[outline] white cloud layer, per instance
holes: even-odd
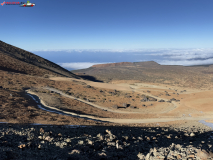
[[[75,70],[79,69],[83,69],[88,68],[94,65],[99,64],[112,63],[114,62],[109,62],[99,63],[85,62],[78,62],[74,63],[59,63],[57,64],[64,68],[71,69],[77,69]]]
[[[180,65],[187,66],[198,65],[202,65],[213,64],[213,57],[212,59],[202,60],[195,60],[187,61],[189,60],[175,61],[167,60],[159,61],[158,63],[162,65]]]
[[[131,58],[135,57],[135,59],[141,59],[141,61],[144,61],[144,59],[148,60],[146,61],[153,60],[160,64],[165,65],[183,65],[185,66],[194,65],[213,64],[213,48],[200,48],[178,49],[172,48],[174,49],[164,48],[161,48],[157,49],[107,49],[90,49],[86,50],[80,49],[60,50],[36,50],[39,51],[61,51],[73,53],[80,52],[99,52],[105,54],[108,52],[121,53],[127,53],[122,55],[124,56],[120,59],[121,62],[122,58],[125,59],[125,56],[131,56]],[[95,64],[103,64],[102,62],[98,63],[86,62],[78,62],[74,63],[64,63],[58,64],[65,68],[80,69],[86,68],[90,67]],[[112,56],[112,60],[113,62],[113,58]],[[111,59],[108,60],[111,61]]]
[[[164,49],[161,48],[157,49],[40,49],[28,50],[31,52],[57,52],[61,51],[59,52],[116,52],[114,53],[118,52],[116,53],[127,52],[160,52],[169,50],[171,49]]]
[[[158,52],[153,53],[149,53],[145,55],[162,56],[163,56],[167,57],[171,59],[181,60],[185,60],[198,59],[196,58],[201,59],[201,58],[204,59],[213,58],[213,49],[170,49],[166,50],[162,51],[164,50],[162,50]]]

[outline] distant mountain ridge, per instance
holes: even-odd
[[[122,62],[118,63],[111,63],[103,64],[99,64],[91,66],[91,67],[96,68],[103,67],[107,67],[114,66],[112,67],[117,66],[128,65],[132,65],[132,63],[130,62]]]
[[[64,76],[68,77],[79,78],[78,76],[56,64],[32,53],[19,48],[6,43],[2,41],[0,41],[0,69],[4,70],[8,70],[15,71],[27,74],[31,74],[35,75],[42,76],[45,74],[50,74]]]
[[[94,65],[90,67],[94,68],[109,67],[110,67],[121,66],[119,67],[130,65],[130,66],[137,65],[142,65],[146,66],[149,65],[154,66],[159,65],[159,64],[153,61],[145,61],[143,62],[122,62],[114,63],[100,64]]]

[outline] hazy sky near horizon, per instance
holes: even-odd
[[[30,0],[37,5],[33,7],[20,7],[17,5],[6,5],[0,6],[1,21],[0,24],[0,39],[5,42],[26,50],[41,50],[82,49],[124,49],[159,48],[211,48],[213,40],[213,0],[61,0]]]
[[[213,46],[213,0],[61,0],[30,0],[37,5],[33,7],[20,7],[17,5],[6,5],[0,6],[0,13],[1,17],[0,28],[0,40],[28,51],[30,51],[40,56],[59,64],[68,69],[77,69],[86,68],[94,64],[102,63],[127,61],[132,62],[153,60],[161,64],[180,65],[213,64]]]

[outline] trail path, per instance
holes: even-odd
[[[144,93],[143,90],[144,89],[138,89],[142,86],[138,85],[139,86],[134,86],[127,84],[110,84],[106,83],[94,82],[83,80],[77,80],[72,78],[56,77],[52,77],[54,78],[49,78],[53,80],[64,81],[72,81],[74,80],[83,82],[87,84],[88,85],[95,87],[110,89],[114,89],[118,90],[123,91],[135,92],[144,94],[148,96],[150,96],[157,99],[158,101],[162,99],[162,100],[167,101],[168,101],[168,99],[159,97],[153,95],[148,93]],[[118,111],[110,109],[91,103],[87,103],[88,102],[80,99],[76,99],[78,100],[85,103],[89,104],[95,107],[106,110],[111,112],[118,113],[123,113],[132,114],[133,112],[123,111]],[[177,102],[176,104],[173,100],[171,103],[173,106],[167,108],[165,111],[164,111],[160,113],[166,113],[171,111],[178,107]],[[61,92],[60,92],[62,95],[67,97],[67,95]],[[45,88],[50,90],[52,88],[46,87],[48,88]],[[70,98],[75,98],[71,96],[70,96]],[[55,90],[53,91],[57,91],[59,90]],[[154,84],[153,87],[155,87]],[[160,88],[159,85],[158,88]],[[138,113],[136,112],[134,112],[134,113]],[[139,113],[141,114],[140,111]]]
[[[29,90],[26,90],[27,93],[38,103],[38,101],[34,98],[32,97],[35,96],[35,95],[39,97],[40,101],[41,104],[38,104],[39,107],[40,108],[44,110],[57,113],[74,116],[76,117],[76,116],[81,118],[90,119],[97,121],[107,122],[118,123],[152,123],[163,122],[167,122],[181,120],[199,120],[208,119],[212,119],[212,116],[206,117],[188,117],[172,118],[174,117],[168,118],[159,118],[141,119],[125,119],[107,118],[100,118],[88,115],[82,115],[71,112],[64,111],[54,107],[48,106],[45,104],[41,97],[40,97],[35,93]],[[103,109],[103,108],[106,109],[106,108],[100,106],[74,97],[70,96],[69,96],[58,90],[53,88],[47,87],[44,88],[59,93],[63,96],[65,96],[69,98],[72,98],[91,105],[98,108]],[[45,108],[42,108],[41,105],[45,106]],[[124,112],[119,111],[119,113],[123,113]],[[130,112],[126,112],[124,113],[129,113]]]

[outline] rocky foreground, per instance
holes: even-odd
[[[0,160],[17,159],[25,159],[29,160],[40,159],[75,160],[95,160],[106,159],[115,160],[119,159],[126,160],[134,160],[138,159],[147,160],[159,160],[177,159],[186,160],[213,159],[213,146],[212,148],[213,140],[213,131],[209,128],[191,127],[193,128],[170,128],[162,127],[164,128],[126,127],[97,126],[74,127],[60,126],[48,126],[22,125],[12,125],[0,124]]]

